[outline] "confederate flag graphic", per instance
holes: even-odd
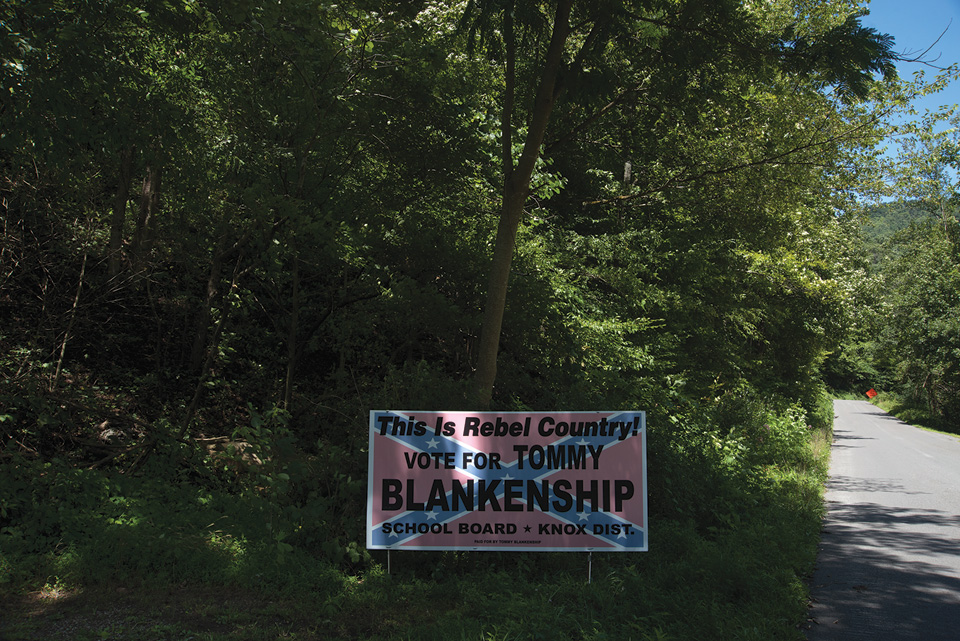
[[[645,412],[490,412],[370,411],[367,525],[367,547],[372,549],[580,551],[645,551],[647,547],[646,459]]]

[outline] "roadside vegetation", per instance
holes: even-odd
[[[872,387],[908,398],[950,422],[956,417],[956,197],[944,180],[956,166],[955,133],[936,133],[952,112],[898,131],[932,150],[886,173],[876,151],[912,98],[952,80],[955,70],[911,83],[897,80],[891,39],[859,25],[856,2],[754,3],[697,0],[321,2],[16,0],[0,4],[0,637],[7,639],[300,639],[799,640],[806,620],[807,583],[817,549],[834,392]],[[593,555],[590,583],[586,554],[397,552],[388,557],[364,549],[368,416],[371,409],[498,410],[647,411],[650,552]],[[865,250],[866,202],[887,188],[937,217],[934,224],[904,231],[881,260]]]
[[[843,377],[842,388],[856,391],[858,399],[871,387],[879,393],[873,402],[907,423],[960,434],[960,229],[956,216],[958,204],[955,190],[952,195],[939,201],[915,200],[903,203],[888,203],[870,210],[862,236],[866,255],[861,272],[863,285],[858,294],[860,314],[859,326],[832,358],[836,373]],[[956,180],[943,175],[944,181]]]
[[[739,419],[735,430],[713,429],[716,409],[672,417],[685,427],[651,429],[651,552],[646,554],[595,554],[589,585],[587,554],[453,553],[393,552],[389,576],[383,553],[372,556],[356,544],[332,548],[347,537],[342,520],[360,522],[363,489],[342,478],[338,493],[320,492],[334,481],[318,459],[310,458],[268,471],[247,472],[236,480],[232,468],[198,479],[179,448],[155,453],[157,464],[178,461],[180,477],[149,466],[137,477],[115,471],[78,469],[63,462],[15,461],[6,465],[2,495],[6,512],[2,563],[3,633],[7,639],[597,639],[685,639],[689,638],[798,639],[805,616],[806,575],[811,571],[818,542],[828,439],[824,431],[812,447],[806,413],[795,407],[779,414],[746,397],[722,410],[724,420]]]

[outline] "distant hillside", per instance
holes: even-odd
[[[864,241],[869,245],[882,242],[897,232],[907,228],[912,224],[922,223],[934,219],[935,215],[918,204],[906,203],[886,203],[869,209],[867,213],[870,220],[862,228]]]

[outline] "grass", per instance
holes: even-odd
[[[690,445],[698,430],[679,436],[673,448],[660,443],[659,470],[652,466],[650,552],[593,554],[592,583],[587,583],[587,556],[582,553],[526,553],[393,552],[389,576],[382,551],[358,562],[329,560],[318,545],[282,545],[254,527],[261,519],[249,506],[162,482],[137,482],[83,473],[49,481],[76,510],[68,516],[56,509],[30,512],[22,527],[34,532],[16,539],[8,528],[0,537],[0,640],[135,640],[256,641],[270,639],[387,640],[563,641],[716,639],[754,641],[801,640],[807,605],[807,575],[812,571],[819,535],[829,437],[813,429],[798,452],[795,438],[802,416],[774,422],[764,436],[782,430],[783,439],[765,441],[764,459],[735,457],[746,435],[711,452]]]
[[[7,616],[17,620],[4,629],[5,639],[122,640],[152,641],[190,639],[216,641],[229,639],[248,640],[287,638],[326,638],[316,634],[311,622],[286,618],[285,607],[278,608],[274,601],[261,594],[245,590],[214,589],[205,585],[160,587],[104,585],[91,588],[59,590],[55,594],[45,590],[25,595],[5,603]]]
[[[326,599],[308,591],[290,594],[275,591],[202,584],[170,586],[114,584],[40,591],[5,600],[2,636],[7,640],[60,639],[170,640],[353,639],[677,639],[699,638],[760,639],[793,638],[799,611],[784,610],[770,594],[792,601],[802,598],[802,586],[792,572],[764,573],[754,552],[728,541],[705,541],[681,527],[674,526],[660,535],[674,539],[665,552],[672,557],[633,563],[634,559],[594,558],[594,582],[586,584],[586,555],[545,563],[520,557],[491,559],[490,566],[458,576],[420,579],[421,563],[411,552],[400,563],[411,567],[389,577],[375,570]],[[753,546],[764,544],[770,530],[754,531],[741,543]],[[675,557],[680,553],[692,555],[686,561]]]
[[[954,438],[960,439],[960,434],[954,432],[950,432],[928,427],[917,425],[918,428],[923,430],[940,434]]]
[[[911,425],[925,430],[942,434],[956,438],[960,438],[960,434],[955,430],[944,429],[943,421],[926,411],[904,402],[900,397],[887,393],[879,393],[871,402],[884,411]]]

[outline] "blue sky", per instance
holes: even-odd
[[[895,51],[910,56],[918,56],[931,46],[933,47],[923,58],[943,67],[960,63],[960,0],[874,0],[864,5],[871,13],[860,20],[863,25],[891,35],[895,38]],[[955,81],[951,86],[939,93],[928,97],[916,105],[921,114],[925,108],[933,110],[942,105],[960,104],[960,81]],[[901,77],[911,79],[916,71],[924,71],[929,79],[937,72],[920,63],[898,63],[898,72]],[[946,33],[937,41],[946,28]]]

